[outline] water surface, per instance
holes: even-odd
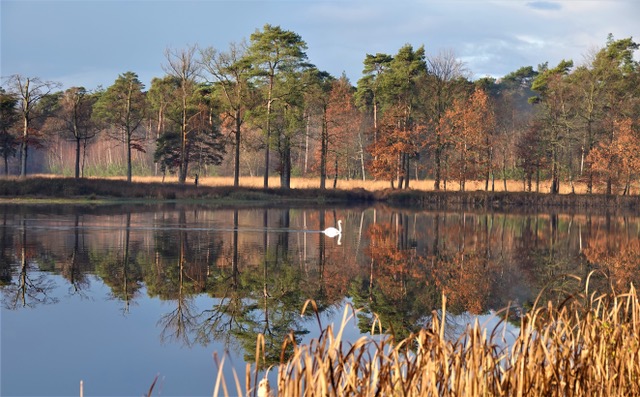
[[[339,322],[346,306],[362,309],[346,329],[350,341],[370,331],[376,312],[384,329],[400,337],[429,324],[431,314],[441,308],[443,294],[448,298],[448,336],[454,338],[475,315],[485,321],[489,312],[512,306],[511,333],[518,322],[517,314],[528,309],[539,294],[547,300],[585,287],[567,274],[585,277],[593,272],[592,288],[613,286],[622,290],[632,281],[637,283],[640,258],[640,222],[637,216],[542,213],[528,214],[394,210],[383,208],[216,208],[199,205],[117,206],[78,207],[0,205],[0,287],[2,291],[1,346],[1,395],[79,395],[79,382],[83,379],[85,395],[144,395],[157,374],[160,378],[153,395],[211,395],[216,371],[213,354],[227,355],[239,373],[244,373],[245,362],[256,362],[253,355],[257,334],[266,335],[266,366],[279,362],[282,340],[291,333],[301,343],[317,337],[321,326]],[[299,316],[306,300],[314,299],[320,311],[321,325],[311,316]],[[320,232],[341,220],[344,232],[334,239]]]

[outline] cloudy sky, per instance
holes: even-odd
[[[403,45],[409,43],[416,48],[423,44],[428,55],[433,56],[442,51],[451,51],[464,62],[473,77],[493,76],[499,77],[523,66],[537,66],[544,61],[554,65],[563,59],[572,59],[579,65],[587,53],[605,45],[609,32],[616,38],[632,37],[640,42],[640,0],[281,0],[204,0],[194,1],[158,0],[80,0],[70,1],[48,0],[0,0],[1,25],[0,70],[2,77],[17,74],[61,82],[65,87],[78,86],[94,89],[99,85],[108,87],[121,72],[134,71],[147,86],[152,77],[163,76],[164,49],[196,45],[226,50],[231,42],[239,42],[268,23],[296,32],[308,43],[308,61],[338,77],[344,71],[354,85],[361,76],[362,62],[366,54],[385,53],[392,55]]]

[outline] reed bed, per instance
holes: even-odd
[[[326,327],[318,338],[306,345],[296,345],[291,339],[283,344],[283,352],[293,344],[293,354],[277,367],[277,384],[269,385],[266,378],[257,379],[258,358],[253,371],[248,365],[243,389],[237,376],[228,385],[222,375],[223,359],[219,364],[219,371],[213,395],[272,396],[640,396],[640,307],[636,290],[632,286],[627,294],[611,295],[582,294],[561,304],[538,304],[520,319],[520,331],[514,343],[504,344],[496,328],[488,331],[475,322],[456,340],[445,338],[446,298],[440,311],[435,311],[429,327],[398,342],[392,337],[363,337],[352,343],[342,339],[345,326],[357,311],[347,308],[340,328]],[[256,358],[263,352],[263,340],[258,338]]]

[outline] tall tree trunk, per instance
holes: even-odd
[[[592,121],[590,117],[587,126],[587,147],[588,153],[584,154],[584,148],[582,156],[588,155],[592,150],[594,145]],[[588,169],[587,193],[592,194],[593,192],[593,187],[594,177],[591,165],[589,164],[587,165]],[[582,169],[581,172],[582,174]]]
[[[129,90],[127,94],[126,112],[127,118],[125,125],[125,132],[127,167],[127,181],[130,182],[132,181],[132,154],[131,150],[132,142],[132,136],[133,132],[131,126],[131,122],[130,117],[132,110],[132,101],[133,83],[129,83]]]
[[[559,168],[556,149],[554,147],[552,157],[552,182],[550,192],[552,194],[558,194],[559,192]]]
[[[321,148],[320,171],[320,189],[325,189],[327,172],[328,141],[328,136],[327,113],[327,108],[328,107],[324,106],[322,116],[321,139]]]
[[[81,149],[81,137],[80,139],[76,133],[76,139],[75,160],[75,178],[78,179],[80,178],[80,169]]]
[[[631,172],[627,173],[627,176],[623,193],[623,195],[630,195],[631,193],[631,182],[632,178],[631,177]]]
[[[337,186],[338,174],[338,156],[336,153],[334,163],[334,177],[333,186],[334,190]]]
[[[186,181],[187,175],[187,163],[186,159],[187,143],[187,112],[186,93],[183,85],[182,111],[181,139],[180,159],[179,172],[179,183],[183,185]]]
[[[360,131],[358,135],[358,140],[360,155],[360,160],[362,176],[362,180],[365,181],[366,179],[366,172],[365,168],[363,140],[362,134]]]
[[[291,169],[291,144],[288,137],[282,138],[280,152],[281,160],[280,169],[280,184],[282,189],[290,189]]]
[[[440,190],[441,172],[441,155],[440,140],[439,136],[436,136],[436,147],[434,155],[435,159],[435,164],[434,189],[436,190]]]
[[[158,111],[158,123],[156,131],[156,138],[155,136],[156,141],[159,139],[162,134],[163,131],[164,117],[163,115],[164,105],[161,105]],[[157,176],[158,174],[158,162],[154,162],[154,175]]]
[[[21,168],[20,177],[26,177],[27,173],[28,144],[30,123],[30,112],[31,100],[29,88],[30,81],[27,77],[23,91],[23,100],[24,106],[23,113],[23,138],[21,144]]]
[[[405,176],[405,180],[404,189],[408,189],[409,188],[410,180],[410,158],[409,154],[404,153],[405,159],[405,171],[404,169]],[[416,176],[417,178],[417,173]]]
[[[504,155],[503,153],[502,170],[503,182],[503,186],[505,193],[507,190],[507,184],[506,165],[506,152]]]
[[[84,170],[86,162],[87,148],[87,137],[83,138],[82,153],[82,160],[80,169],[81,171],[81,178],[84,178]]]
[[[263,185],[266,190],[269,184],[269,164],[270,148],[271,126],[271,113],[273,98],[272,100],[272,95],[274,80],[273,73],[269,80],[269,87],[267,105],[266,135],[265,161],[265,171]]]
[[[466,157],[466,143],[463,151],[462,151],[460,159],[461,161],[460,179],[459,184],[460,182],[459,190],[463,192],[465,191],[465,184],[467,168]]]
[[[448,170],[448,159],[446,155],[445,154],[444,162],[444,166],[442,179],[443,185],[444,190],[446,191],[447,189],[448,175],[449,177]]]
[[[130,182],[132,181],[132,160],[131,139],[131,133],[128,132],[126,142],[127,140],[126,146],[127,168],[127,181]]]
[[[489,181],[491,177],[492,165],[492,149],[489,142],[488,137],[486,141],[486,142],[488,150],[487,151],[487,163],[485,179],[485,191],[489,191],[488,190]]]
[[[404,183],[404,173],[403,175],[404,167],[404,157],[403,159],[404,154],[400,153],[397,157],[396,162],[396,176],[398,184],[398,188],[402,190]]]
[[[311,116],[310,114],[306,114],[306,127],[305,142],[305,146],[304,165],[303,174],[306,178],[308,170],[309,146],[309,140],[311,124]]]
[[[378,112],[377,99],[374,91],[373,106],[373,112],[374,132],[374,147],[377,147],[378,133]],[[377,154],[374,158],[374,160],[377,160]]]
[[[239,187],[240,163],[240,149],[241,127],[242,122],[240,110],[236,110],[235,115],[235,145],[234,168],[234,187]]]
[[[23,125],[23,138],[21,144],[21,170],[20,177],[26,177],[27,173],[27,168],[28,146],[28,140],[29,120],[28,116],[25,115]]]
[[[263,182],[263,187],[267,190],[269,183],[269,168],[270,146],[270,107],[271,109],[270,102],[268,106],[267,117],[266,137],[265,158],[264,162],[265,166]]]

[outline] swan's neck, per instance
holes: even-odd
[[[341,225],[341,220],[338,220],[338,230],[341,234],[342,230]]]

